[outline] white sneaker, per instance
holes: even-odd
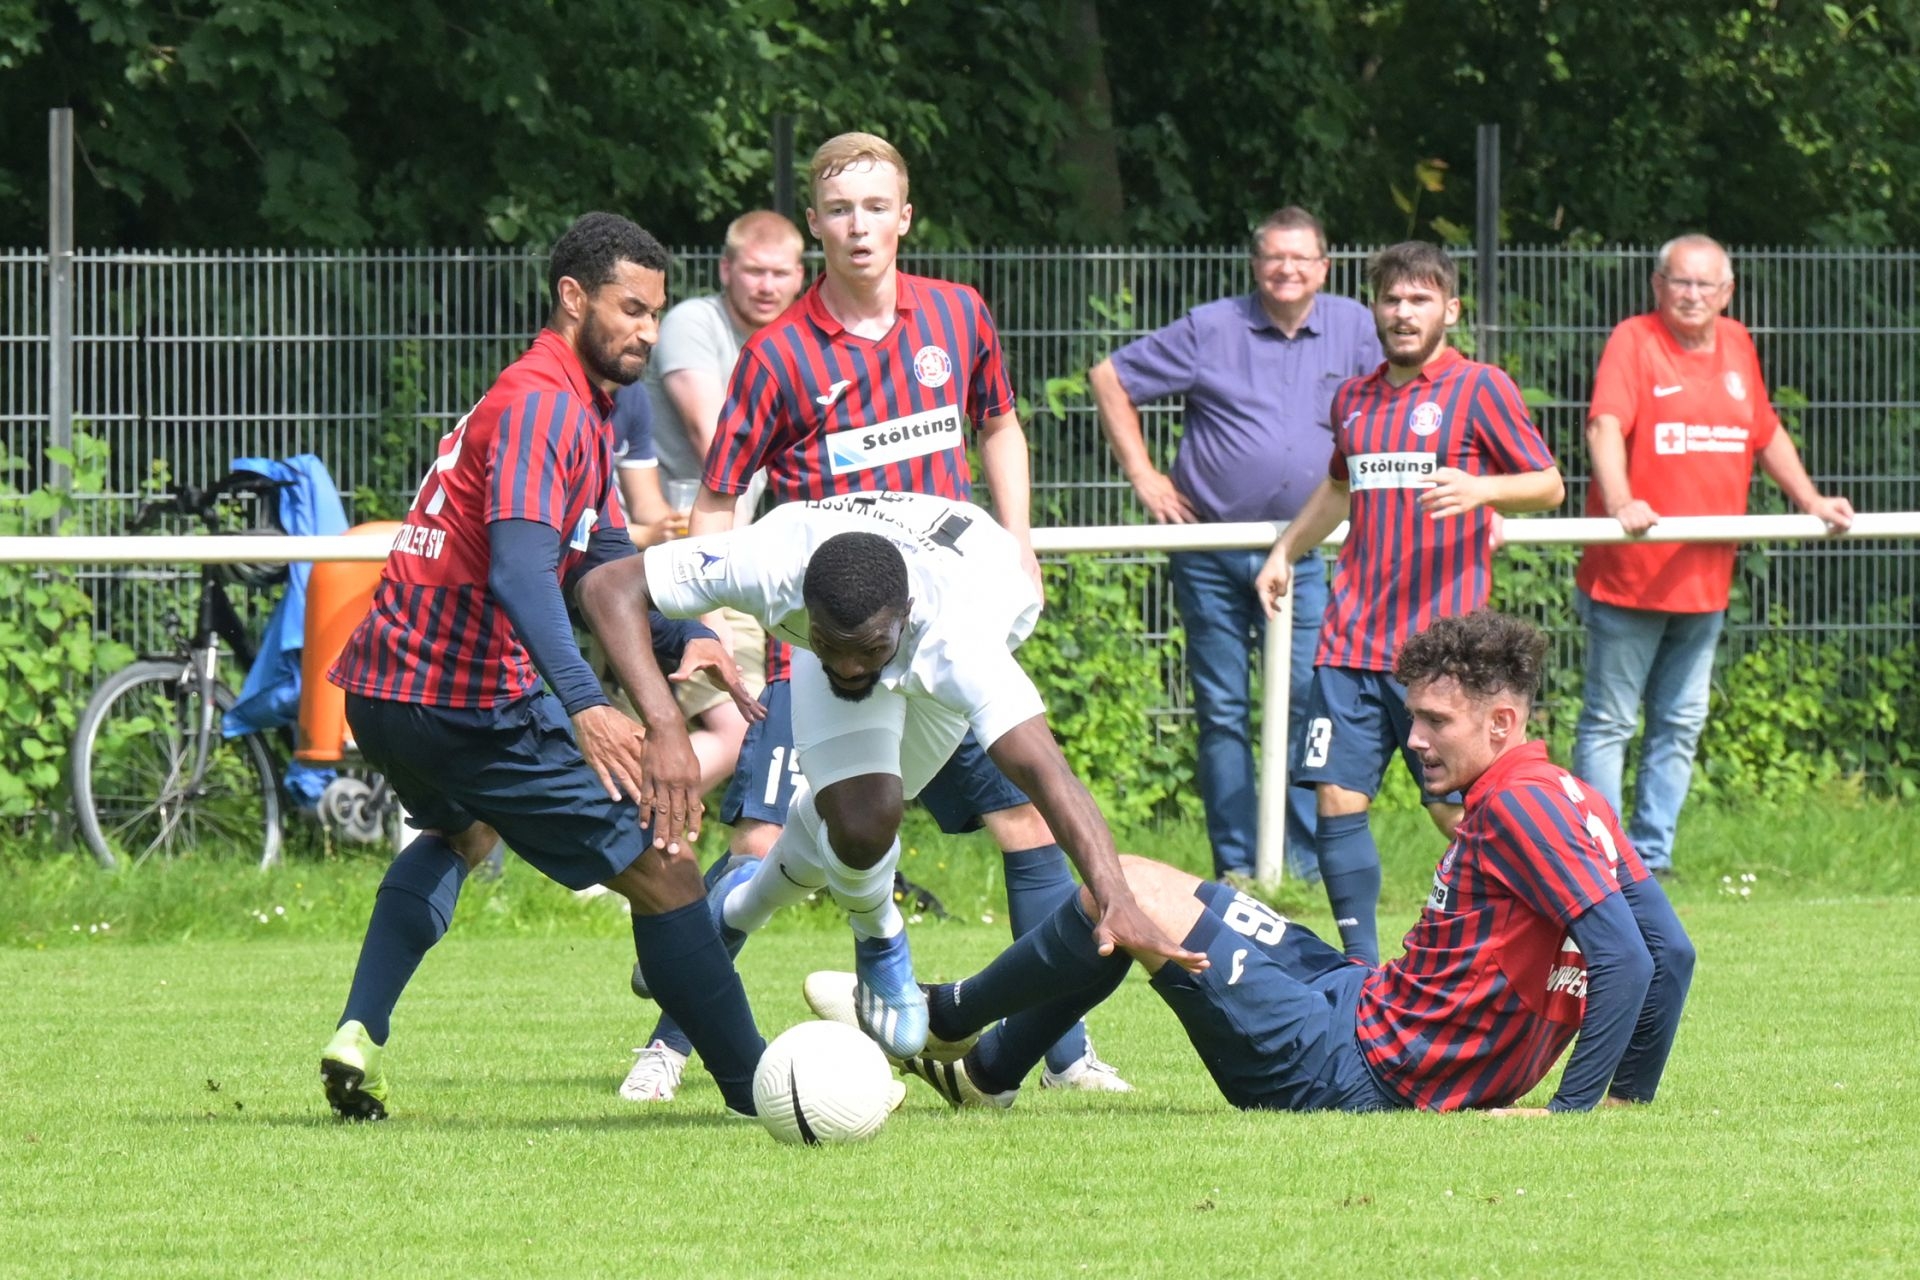
[[[1090,1039],[1082,1056],[1058,1073],[1048,1069],[1043,1071],[1040,1083],[1043,1088],[1077,1090],[1095,1092],[1120,1093],[1133,1092],[1133,1087],[1118,1074],[1117,1069],[1097,1056]]]
[[[660,1041],[656,1040],[640,1050],[635,1064],[619,1089],[619,1096],[631,1102],[664,1102],[673,1100],[679,1086],[688,1057]]]

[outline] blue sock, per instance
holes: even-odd
[[[1092,937],[1092,926],[1076,894],[973,978],[929,989],[930,1026],[943,1039],[956,1039],[1004,1018],[1006,1022],[989,1033],[967,1058],[970,1074],[977,1064],[994,1083],[991,1087],[976,1073],[975,1082],[993,1092],[1016,1086],[1059,1038],[1119,985],[1132,961],[1122,952],[1100,957]]]
[[[647,1038],[648,1045],[656,1041],[685,1056],[691,1056],[693,1052],[692,1043],[686,1033],[672,1017],[663,1014]],[[724,851],[703,874],[703,883],[709,891],[724,872],[732,867],[745,856]]]
[[[758,1033],[740,978],[711,921],[705,899],[658,915],[634,914],[632,922],[636,950],[654,996],[666,1014],[683,1032],[690,1046],[697,1049],[731,1110],[753,1115],[752,1076],[766,1043]]]
[[[1006,851],[1004,861],[1009,920],[1015,940],[1034,929],[1077,890],[1063,849],[1056,843],[1022,851]],[[1048,1047],[1044,1058],[1050,1070],[1062,1071],[1085,1055],[1087,1045],[1086,1028],[1077,1021],[1059,1040]]]
[[[1367,812],[1318,818],[1317,843],[1323,880],[1346,956],[1378,965],[1377,911],[1382,878],[1380,855],[1370,830]]]
[[[359,1020],[377,1045],[389,1038],[391,1012],[427,951],[447,932],[468,867],[441,836],[422,834],[392,861],[379,887],[341,1021]]]

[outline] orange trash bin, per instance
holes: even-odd
[[[311,572],[307,594],[298,736],[295,757],[303,761],[320,764],[341,762],[349,750],[349,735],[344,712],[344,691],[327,680],[327,672],[357,625],[366,616],[385,561],[315,562]],[[346,531],[350,534],[383,534],[389,541],[402,525],[397,521],[363,523]]]

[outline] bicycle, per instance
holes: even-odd
[[[222,641],[244,671],[256,658],[255,644],[225,590],[233,582],[261,588],[286,579],[287,566],[201,565],[194,629],[179,651],[146,657],[109,676],[95,689],[77,723],[70,759],[70,777],[81,838],[102,868],[200,852],[247,849],[265,870],[280,863],[284,841],[281,773],[264,731],[225,737],[220,724],[236,697],[219,676]],[[210,534],[231,532],[236,507],[249,503],[271,510],[280,482],[256,473],[237,471],[205,489],[180,484],[139,510],[128,531],[145,532],[168,514],[196,521]],[[342,774],[326,787],[317,814],[326,828],[369,843],[387,833],[400,811],[384,778]],[[180,614],[169,610],[166,623],[176,639],[182,635]],[[276,521],[255,520],[249,532],[280,532]]]

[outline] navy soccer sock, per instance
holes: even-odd
[[[1005,852],[1004,862],[1009,918],[1013,938],[1017,939],[1035,928],[1077,889],[1063,849],[1056,843],[1028,850]],[[1077,1021],[1044,1054],[1049,1070],[1063,1071],[1087,1052],[1087,1038],[1084,1026]]]
[[[765,1043],[758,1032],[741,981],[709,917],[705,900],[656,915],[635,914],[632,921],[636,950],[654,996],[669,1019],[682,1028],[691,1046],[697,1049],[730,1109],[753,1115],[752,1077]]]
[[[392,861],[379,887],[341,1021],[360,1020],[376,1044],[384,1044],[389,1037],[391,1012],[427,951],[447,932],[468,867],[440,835],[422,834]]]
[[[1318,818],[1317,842],[1324,884],[1346,956],[1378,965],[1377,911],[1382,878],[1380,855],[1370,830],[1368,814],[1364,812]]]
[[[684,1056],[690,1056],[693,1052],[692,1043],[686,1033],[672,1017],[663,1014],[648,1037],[647,1044],[657,1041]],[[703,883],[709,891],[724,872],[736,864],[736,855],[724,851],[703,874]]]

